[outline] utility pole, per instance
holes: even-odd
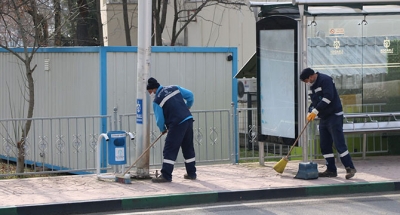
[[[151,46],[151,40],[152,0],[138,0],[138,40],[137,63],[137,102],[136,111],[137,115],[136,126],[136,138],[137,143],[136,146],[136,157],[139,157],[150,144],[150,100],[146,89],[147,81],[150,76]],[[136,178],[150,178],[149,173],[149,150],[137,163]]]

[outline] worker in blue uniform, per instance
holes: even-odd
[[[157,80],[152,77],[148,79],[147,90],[153,100],[153,107],[156,123],[161,132],[164,133],[168,132],[163,151],[163,162],[160,176],[152,179],[152,182],[156,183],[171,182],[175,162],[180,148],[182,148],[182,152],[185,161],[186,173],[183,178],[193,180],[197,178],[195,163],[195,153],[193,139],[193,117],[189,109],[191,108],[194,102],[194,96],[191,91],[182,87],[173,85],[171,86],[161,86],[157,81]]]
[[[318,116],[320,119],[319,125],[320,143],[321,152],[326,161],[327,170],[319,173],[319,177],[337,177],[337,168],[335,164],[335,160],[333,150],[333,142],[339,154],[340,159],[346,170],[345,178],[349,179],[353,177],[357,171],[354,166],[345,141],[343,130],[343,109],[334,81],[330,76],[317,72],[310,68],[305,68],[300,75],[301,81],[305,82],[309,87],[308,94],[311,100],[311,104],[309,108],[309,112],[307,116],[307,121],[312,121]]]

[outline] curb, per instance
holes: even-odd
[[[115,199],[95,201],[63,203],[58,204],[36,205],[32,205],[8,207],[0,207],[0,215],[64,215],[88,213],[97,213],[110,211],[133,210],[137,209],[158,208],[187,205],[204,204],[227,202],[234,201],[251,200],[270,199],[285,198],[335,195],[342,194],[368,193],[381,192],[387,192],[400,191],[400,181],[396,182],[387,182],[351,183],[335,185],[313,186],[289,188],[277,188],[257,190],[243,190],[233,191],[211,192],[189,193],[170,195],[151,196],[122,199]]]

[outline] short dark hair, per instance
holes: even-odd
[[[307,68],[303,70],[300,75],[300,78],[303,82],[306,78],[307,80],[311,75],[315,74],[314,70],[310,68]]]

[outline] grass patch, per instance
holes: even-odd
[[[245,149],[247,148],[240,148],[239,157],[240,155],[239,163],[243,163],[258,162],[259,160],[259,153],[258,149],[250,150]],[[268,157],[268,156],[272,158],[264,158],[265,163],[266,162],[274,161],[278,161],[282,158],[273,158],[274,156],[278,156],[277,155],[270,153],[266,153],[265,151],[265,156]]]
[[[20,175],[20,174],[16,175],[16,163],[14,162],[9,162],[9,163],[2,161],[0,161],[0,180],[3,179],[11,179],[26,178],[45,177],[49,177],[67,175],[71,175],[68,173],[39,173],[41,172],[36,169],[36,173],[34,169],[27,167],[25,168],[24,172],[29,174]]]

